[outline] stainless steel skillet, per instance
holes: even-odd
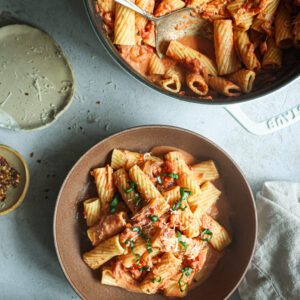
[[[300,90],[299,93],[299,104],[277,115],[258,123],[248,118],[248,117],[242,110],[242,104],[252,101],[258,100],[262,97],[272,93],[287,85],[299,77],[300,73],[300,50],[295,58],[296,63],[284,64],[279,77],[271,83],[256,90],[251,93],[232,98],[220,96],[212,101],[208,101],[204,99],[199,99],[195,97],[186,95],[179,95],[171,93],[161,88],[148,80],[136,71],[123,59],[114,45],[108,36],[103,26],[104,24],[101,18],[97,12],[94,3],[95,0],[83,0],[89,18],[93,28],[97,36],[104,47],[118,65],[139,81],[158,92],[178,100],[208,105],[216,105],[223,106],[245,129],[254,134],[261,135],[267,134],[284,128],[300,120]],[[291,54],[295,56],[295,52]]]

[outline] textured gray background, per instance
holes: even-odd
[[[30,133],[18,133],[0,129],[0,144],[6,144],[18,150],[24,157],[28,163],[31,175],[31,183],[29,192],[23,205],[10,215],[0,216],[0,299],[64,299],[77,298],[60,269],[53,246],[52,229],[52,218],[56,197],[63,180],[70,168],[83,153],[100,140],[114,132],[133,126],[149,124],[163,124],[179,126],[200,133],[218,144],[234,158],[244,172],[254,192],[258,191],[265,180],[291,180],[300,181],[300,122],[288,128],[267,136],[258,136],[252,135],[239,126],[221,107],[209,107],[181,102],[168,97],[162,96],[137,82],[117,66],[107,54],[96,38],[85,14],[81,0],[58,0],[46,1],[20,0],[14,1],[0,0],[0,12],[9,11],[16,17],[32,24],[46,31],[55,38],[70,59],[75,71],[77,89],[73,103],[69,109],[55,124],[44,130]],[[244,108],[254,120],[260,120],[300,103],[300,79],[288,87],[258,102],[247,104]],[[239,299],[236,293],[232,299]],[[102,101],[98,106],[97,101]],[[32,151],[33,157],[29,158]]]

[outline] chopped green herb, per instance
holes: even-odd
[[[173,212],[174,211],[178,209],[182,210],[183,212],[187,207],[188,206],[182,207],[181,205],[182,201],[188,200],[187,199],[191,194],[191,192],[190,191],[186,191],[187,188],[182,187],[181,189],[180,187],[180,200],[175,202],[172,207]]]
[[[203,241],[210,241],[212,238],[213,234],[209,229],[205,229],[201,232],[200,239]],[[205,235],[209,235],[209,237],[207,238],[203,238],[204,236]]]
[[[184,210],[188,207],[187,206],[183,207],[181,206],[178,208],[182,211],[186,211]]]
[[[133,252],[135,251],[133,251],[135,247],[134,244],[134,243],[131,239],[127,239],[125,242],[125,244],[128,244],[130,241],[131,253],[134,254],[137,258],[137,259],[134,263],[135,265],[139,265],[140,264],[140,260],[141,258],[139,254]]]
[[[178,174],[172,173],[165,173],[158,175],[157,178],[159,184],[162,184],[161,176],[167,176],[172,178],[177,179],[179,178]]]
[[[127,182],[130,186],[130,188],[126,190],[126,189],[123,188],[124,192],[127,194],[128,194],[134,190],[135,190],[136,186],[137,188],[137,183],[128,181]]]
[[[143,199],[139,198],[136,203],[137,208],[138,207],[142,207],[144,204],[144,203]]]
[[[141,272],[145,271],[149,271],[152,269],[150,267],[148,268],[144,266],[142,267],[137,269]]]
[[[159,283],[159,281],[160,283],[162,279],[160,275],[158,279],[156,278],[152,279],[151,282],[154,283],[155,281]]]
[[[185,252],[184,252],[185,254],[187,250],[187,246],[188,247],[186,242],[182,241],[182,234],[178,231],[176,231],[179,243],[183,245],[182,246],[185,248]]]
[[[159,220],[159,218],[157,216],[153,215],[150,216],[151,221],[155,222]]]
[[[183,279],[184,274],[184,272],[186,276],[189,276],[192,272],[193,268],[189,267],[184,267],[186,268],[181,269],[181,272],[182,274],[179,280],[178,281],[179,287],[181,292],[183,292],[188,288],[188,284],[186,281],[185,286],[183,289],[182,286],[181,280]]]
[[[116,207],[118,204],[120,200],[120,196],[118,192],[117,191],[114,195],[114,196],[111,202],[109,203],[110,207],[110,213],[112,214],[116,212]]]
[[[142,230],[141,230],[137,227],[133,227],[132,230],[133,232],[137,232],[143,239],[147,241],[147,242],[146,248],[149,254],[150,252],[151,254],[152,250],[149,237],[144,234]]]

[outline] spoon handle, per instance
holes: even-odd
[[[156,18],[154,16],[147,12],[143,10],[132,2],[131,0],[116,0],[114,1],[132,10],[141,15],[147,19],[153,21],[155,21]]]

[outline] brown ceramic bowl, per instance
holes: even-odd
[[[133,151],[146,152],[155,146],[164,145],[180,148],[190,153],[199,160],[213,159],[217,165],[225,186],[225,191],[231,210],[231,215],[230,219],[233,236],[233,241],[209,278],[199,286],[189,292],[185,299],[196,299],[211,300],[226,299],[232,294],[239,284],[243,277],[251,260],[254,251],[257,231],[256,208],[251,190],[241,171],[231,158],[219,147],[202,136],[187,130],[168,126],[145,126],[125,130],[101,141],[82,156],[69,173],[59,193],[54,216],[54,235],[56,251],[62,268],[69,282],[81,298],[90,300],[95,299],[109,299],[113,300],[132,299],[138,300],[147,299],[163,299],[163,295],[154,295],[136,294],[116,287],[112,287],[100,284],[101,271],[93,271],[82,261],[82,254],[91,248],[88,242],[83,225],[82,208],[82,199],[86,196],[90,181],[89,173],[92,168],[105,165],[109,158],[113,148],[128,149]]]

